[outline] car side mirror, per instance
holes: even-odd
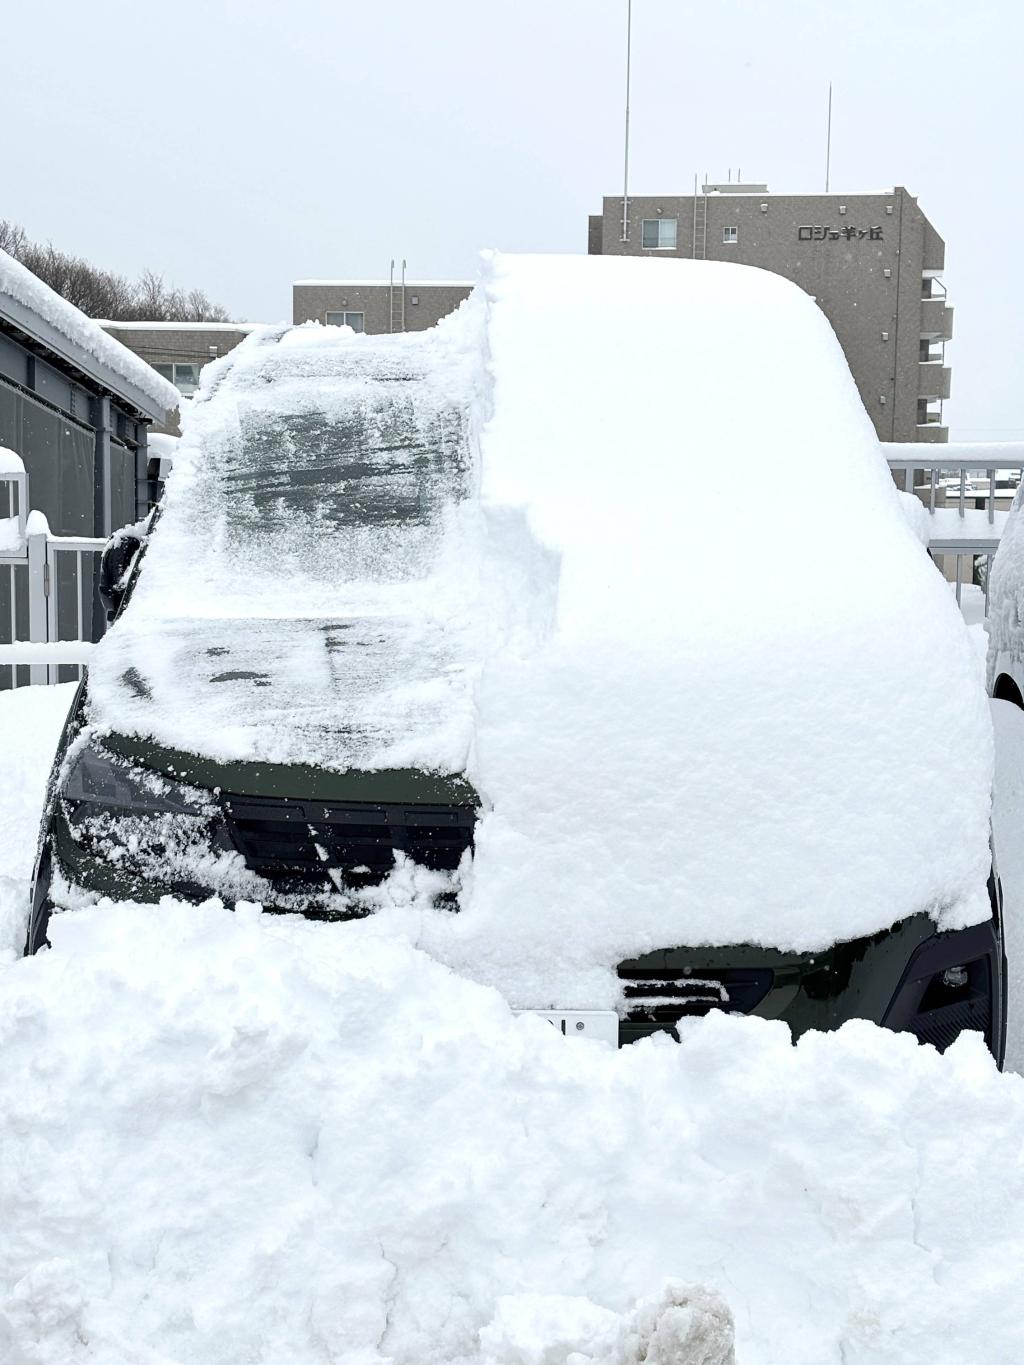
[[[110,538],[101,553],[98,580],[98,592],[105,609],[108,623],[114,619],[123,602],[126,593],[128,577],[133,563],[143,543],[138,535],[121,531]]]

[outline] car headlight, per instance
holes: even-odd
[[[112,810],[169,814],[208,818],[218,812],[213,797],[193,788],[186,788],[153,771],[133,765],[90,743],[78,754],[60,788],[60,794],[66,801],[84,806]]]

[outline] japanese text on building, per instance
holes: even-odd
[[[849,241],[866,239],[873,241],[883,241],[883,229],[879,224],[868,227],[856,227],[850,226],[836,227],[825,225],[803,225],[798,227],[798,240],[805,241],[845,240]]]

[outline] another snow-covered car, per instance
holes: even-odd
[[[1024,484],[1015,495],[991,570],[988,650],[987,655],[987,684],[990,695],[997,700],[1007,701],[1024,710]]]
[[[988,836],[993,752],[987,706],[964,625],[945,586],[912,534],[834,334],[808,295],[770,273],[724,264],[599,258],[489,258],[472,299],[431,332],[378,338],[314,325],[259,333],[208,370],[189,412],[157,526],[135,564],[131,597],[96,652],[59,754],[42,834],[28,949],[44,944],[49,916],[99,899],[219,898],[342,921],[371,913],[461,973],[497,987],[516,1009],[545,1011],[567,1031],[631,1041],[719,1008],[785,1020],[797,1033],[863,1016],[944,1047],[964,1028],[981,1031],[998,1059],[1004,1046],[1003,951]],[[701,500],[715,467],[746,497]]]

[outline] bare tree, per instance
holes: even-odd
[[[4,251],[18,259],[26,244],[26,235],[23,228],[7,220],[0,219],[0,250]]]
[[[166,285],[161,274],[147,269],[136,282],[123,276],[98,269],[84,259],[58,250],[50,242],[44,245],[30,241],[21,225],[0,218],[0,247],[63,297],[91,317],[115,321],[227,321],[230,317],[225,309],[212,303],[203,291],[196,289],[187,292],[177,287]]]

